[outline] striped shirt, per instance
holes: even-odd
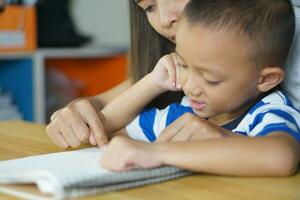
[[[287,96],[280,91],[275,91],[260,100],[246,112],[237,124],[232,127],[232,132],[250,137],[265,136],[274,131],[282,131],[287,133],[294,137],[300,143],[300,112],[296,110]],[[129,136],[134,139],[143,141],[154,142],[161,132],[174,121],[187,112],[193,113],[192,109],[189,104],[187,97],[184,97],[181,103],[172,104],[162,110],[154,108],[142,112],[125,128]]]

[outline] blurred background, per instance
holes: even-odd
[[[67,104],[75,98],[96,95],[113,87],[125,80],[127,76],[127,54],[129,46],[129,13],[127,0],[0,0],[0,120],[20,119],[42,123],[47,123],[52,113]],[[300,0],[292,0],[296,6],[300,6]]]
[[[105,0],[0,0],[0,120],[21,119],[43,123],[48,122],[51,114],[56,110],[64,106],[72,100],[79,97],[96,95],[124,81],[127,76],[127,54],[129,46],[129,25],[128,4],[127,0],[115,0],[111,1]]]

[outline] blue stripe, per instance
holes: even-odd
[[[183,106],[184,105],[174,103],[169,106],[169,108],[166,121],[165,127],[166,127],[172,123],[174,121],[184,114],[187,113],[194,113],[191,107]]]
[[[288,106],[292,107],[294,109],[298,112],[300,112],[294,105],[292,101],[291,100],[288,95],[287,95],[283,92],[282,92],[286,100]]]
[[[239,131],[235,131],[233,133],[239,134],[242,135],[247,136],[249,135],[245,132]]]
[[[270,124],[264,127],[264,129],[255,136],[265,136],[269,134],[269,133],[281,131],[285,132],[292,136],[299,142],[300,142],[300,136],[299,132],[297,132],[288,127],[285,123],[279,123],[275,124]]]
[[[255,117],[252,123],[252,124],[249,125],[249,131],[253,130],[256,125],[262,122],[262,121],[266,114],[270,114],[270,113],[274,114],[283,118],[291,123],[295,124],[297,128],[297,131],[300,132],[298,125],[296,121],[293,117],[293,116],[286,112],[281,110],[275,109],[277,110],[273,109],[275,110],[270,110],[264,113],[260,113],[257,115]]]
[[[277,93],[279,97],[280,96],[282,99],[285,105],[287,105],[287,101],[285,95],[280,92],[281,91],[276,91],[276,95]]]
[[[287,105],[295,109],[295,108],[292,102],[288,96],[285,96],[286,98]]]
[[[150,142],[154,142],[156,139],[156,137],[153,129],[154,125],[155,118],[156,114],[156,110],[157,109],[153,108],[149,110],[146,110],[140,113],[139,124],[143,132],[147,138]]]
[[[266,103],[260,100],[261,101],[259,101],[252,107],[251,108],[248,112],[249,114],[253,114],[255,110],[258,110],[256,109],[262,106],[266,105]]]

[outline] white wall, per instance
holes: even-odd
[[[73,0],[72,9],[72,14],[78,28],[80,32],[93,35],[95,40],[94,42],[98,45],[105,44],[109,44],[124,47],[129,47],[129,21],[128,0]]]
[[[300,4],[300,0],[292,0],[292,1],[294,4],[299,6]]]

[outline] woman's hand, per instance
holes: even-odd
[[[232,132],[222,128],[206,120],[195,115],[190,113],[186,113],[171,124],[164,130],[162,132],[157,139],[157,142],[178,141],[189,141],[202,140],[214,138],[220,138],[224,137],[233,136]]]
[[[117,136],[110,141],[110,143],[106,146],[105,146],[103,155],[102,155],[100,163],[104,168],[115,171],[127,171],[132,169],[136,167],[149,168],[157,167],[163,164],[158,162],[156,158],[155,154],[153,150],[153,144],[146,143],[138,141],[132,140],[133,139]]]
[[[108,142],[106,134],[103,123],[104,123],[104,116],[95,109],[92,104],[90,100],[86,99],[81,99],[73,102],[67,106],[55,112],[51,117],[51,121],[47,127],[46,130],[48,137],[58,146],[64,149],[70,147],[77,147],[84,143],[89,143],[93,145],[97,145],[102,146]]]
[[[159,60],[154,69],[150,74],[152,79],[153,84],[162,89],[165,90],[177,91],[181,89],[181,87],[179,83],[179,73],[177,55],[174,53],[163,56],[160,60]]]

